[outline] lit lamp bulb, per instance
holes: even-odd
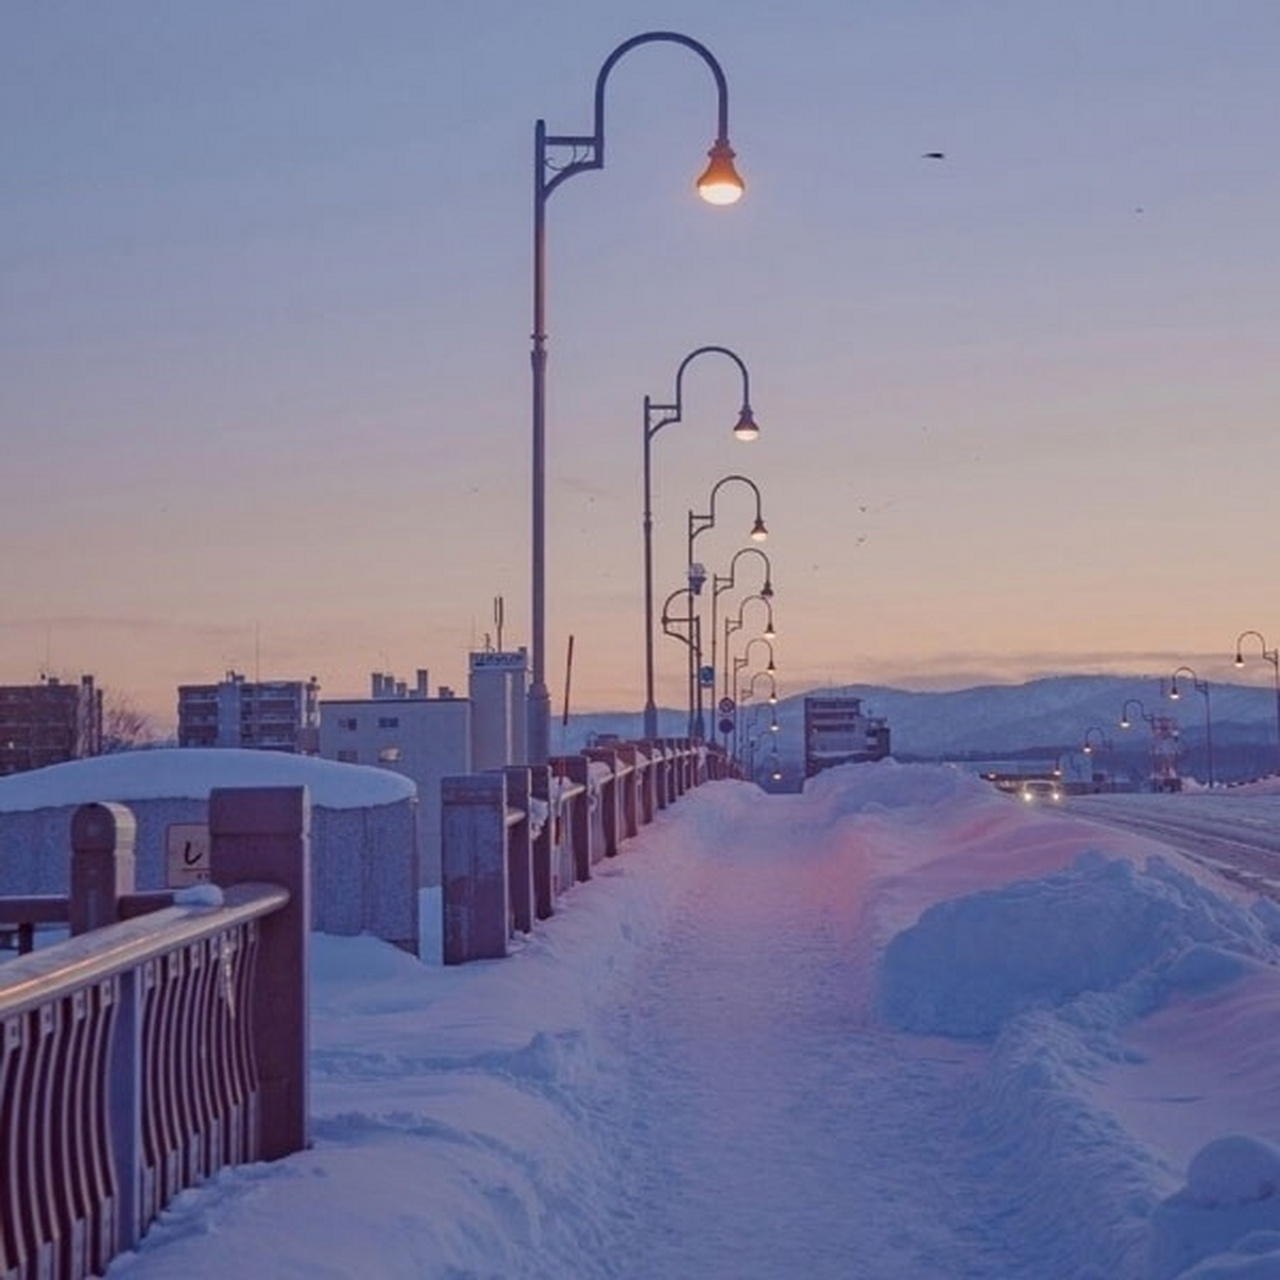
[[[726,139],[719,139],[708,152],[709,160],[708,166],[697,180],[696,187],[701,198],[711,205],[731,205],[740,200],[745,191],[745,185],[734,164],[735,153]]]
[[[736,439],[743,441],[752,441],[758,438],[760,429],[754,418],[752,410],[749,404],[744,404],[739,417],[733,429],[733,434]]]
[[[1170,690],[1170,695],[1171,700],[1178,700],[1180,697],[1180,691],[1177,685],[1175,683]]]
[[[1241,653],[1237,651],[1234,661],[1234,665],[1238,668],[1243,667],[1244,663],[1243,657]]]
[[[758,516],[755,521],[752,529],[750,535],[751,540],[755,542],[763,542],[767,540],[768,534],[767,528],[762,518]]]
[[[771,641],[777,638],[777,634],[771,621],[770,621],[763,632],[763,637],[767,640]]]

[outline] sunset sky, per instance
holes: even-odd
[[[605,169],[564,183],[549,201],[549,673],[558,710],[567,637],[575,636],[574,705],[637,710],[643,701],[641,478],[643,397],[669,401],[682,357],[704,343],[731,347],[749,366],[760,440],[734,442],[740,379],[729,361],[706,357],[685,374],[683,419],[654,442],[658,600],[682,582],[687,518],[724,474],[747,473],[762,490],[773,572],[780,690],[863,680],[932,688],[1074,670],[1164,674],[1183,662],[1223,679],[1242,629],[1280,641],[1276,478],[1280,469],[1280,6],[1273,0],[850,0],[502,3],[14,0],[0,7],[0,90],[5,178],[0,218],[0,684],[87,672],[171,723],[178,683],[216,680],[229,667],[267,678],[319,677],[324,697],[362,693],[373,669],[465,687],[466,652],[491,634],[494,597],[505,599],[507,648],[528,642],[529,358],[534,120],[559,133],[589,133],[595,74],[613,47],[646,29],[678,30],[709,46],[729,78],[731,138],[749,191],[737,207],[710,209],[692,191],[715,131],[714,85],[701,62],[676,45],[645,45],[619,62],[607,85]],[[745,542],[754,511],[743,488],[729,487],[697,552],[718,573]],[[659,637],[660,702],[681,703],[683,650]],[[1269,683],[1272,670],[1255,657],[1242,676]]]

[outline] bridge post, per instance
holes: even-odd
[[[524,812],[524,821],[509,829],[507,835],[507,854],[512,928],[524,933],[532,932],[534,913],[534,897],[532,823],[530,810],[531,788],[530,767],[517,765],[506,767],[507,801],[510,806]]]
[[[70,873],[69,918],[71,935],[76,936],[121,920],[121,898],[135,891],[135,853],[136,823],[133,813],[124,805],[112,803],[86,803],[77,808],[71,820],[72,855]]]
[[[291,896],[287,907],[261,920],[254,982],[253,1033],[257,1048],[260,1083],[258,1159],[273,1160],[309,1146],[309,1113],[308,946],[310,926],[310,801],[306,787],[214,788],[209,796],[210,882],[221,887],[259,880],[284,886]]]
[[[442,779],[442,875],[444,922],[443,959],[446,965],[507,956],[509,931],[506,809],[507,805],[506,777],[502,770],[484,774],[450,776]]]

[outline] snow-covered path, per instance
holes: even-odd
[[[606,1113],[622,1171],[621,1192],[638,1207],[620,1276],[856,1277],[912,1276],[920,1280],[1012,1274],[999,1246],[983,1247],[964,1127],[979,1049],[946,1042],[936,1054],[905,1053],[900,1037],[879,1030],[868,1017],[868,940],[858,925],[865,885],[854,860],[823,847],[826,830],[808,826],[800,797],[779,797],[741,809],[732,825],[704,835],[704,848],[689,850],[688,872],[664,935],[641,957],[607,1027],[625,1083]]]

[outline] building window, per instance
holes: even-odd
[[[378,762],[384,764],[395,763],[401,760],[401,748],[397,746],[389,746],[381,748],[378,752]]]
[[[353,749],[344,749],[337,752],[337,761],[345,763],[357,763],[358,759],[358,752]]]
[[[338,729],[344,731],[355,731],[358,727],[358,720],[354,717],[344,717],[338,719]]]
[[[399,727],[399,717],[393,716],[385,716],[378,719],[378,728],[383,729],[393,729]]]

